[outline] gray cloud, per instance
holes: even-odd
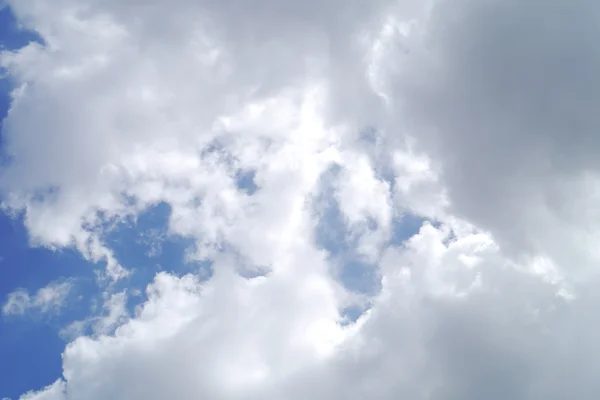
[[[504,245],[519,250],[547,252],[567,263],[571,256],[575,265],[589,252],[581,246],[580,229],[592,229],[597,220],[596,204],[598,131],[599,121],[596,107],[600,100],[596,72],[600,64],[600,53],[592,40],[598,33],[598,5],[589,1],[489,1],[438,2],[428,22],[412,42],[413,51],[405,57],[396,87],[403,109],[401,118],[408,122],[417,141],[439,164],[455,211],[493,232]],[[571,247],[581,256],[557,254],[557,248]]]

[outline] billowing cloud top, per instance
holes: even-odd
[[[7,2],[23,25],[42,39],[18,50],[1,52],[0,63],[15,84],[10,112],[3,125],[4,157],[0,180],[4,210],[23,214],[33,245],[77,249],[87,260],[107,265],[98,283],[104,292],[106,314],[64,328],[74,337],[63,353],[63,375],[51,386],[22,395],[26,400],[175,399],[424,399],[436,400],[596,398],[600,383],[594,376],[600,354],[595,336],[597,312],[599,192],[599,89],[600,51],[594,40],[600,33],[600,6],[589,0],[441,0],[217,1],[11,0]],[[168,236],[189,239],[186,259],[211,264],[211,273],[156,273],[145,297],[132,313],[126,309],[127,290],[117,292],[118,283],[132,273],[105,239],[117,222],[135,218],[158,203],[169,206]],[[13,315],[37,304],[42,292],[4,306]],[[416,233],[407,229],[410,219],[424,222]],[[362,275],[350,284],[353,265]],[[93,330],[76,329],[91,322]]]

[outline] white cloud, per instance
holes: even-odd
[[[31,311],[36,311],[44,313],[53,312],[58,312],[64,304],[66,299],[69,294],[72,287],[71,283],[67,282],[53,282],[40,289],[35,294],[30,295],[28,291],[23,289],[18,289],[8,294],[8,298],[2,309],[3,315],[23,315]]]
[[[348,221],[352,233],[359,236],[358,251],[371,259],[377,259],[382,246],[389,238],[393,213],[390,196],[390,184],[377,177],[368,157],[363,154],[350,153],[346,155],[348,159],[337,181],[336,199],[343,215]]]
[[[33,244],[59,248],[73,246],[90,260],[107,262],[106,276],[115,281],[127,273],[102,238],[111,224],[163,201],[171,207],[168,234],[193,239],[192,258],[212,260],[214,273],[209,279],[160,273],[148,289],[148,300],[130,316],[126,308],[126,292],[114,293],[114,285],[105,287],[104,315],[77,322],[64,331],[77,337],[64,350],[63,375],[54,385],[23,399],[277,399],[483,399],[591,398],[599,387],[589,371],[597,370],[596,320],[597,198],[595,66],[598,60],[593,42],[595,6],[585,1],[524,2],[489,0],[283,2],[267,0],[249,3],[222,1],[125,2],[86,0],[24,0],[9,2],[18,16],[46,40],[0,58],[19,85],[3,129],[11,162],[0,174],[0,187],[7,210],[23,211]],[[348,292],[335,277],[335,264],[314,231],[330,222],[314,205],[323,201],[338,207],[345,224],[343,250],[365,256],[381,278],[381,291],[364,300]],[[434,220],[402,245],[390,244],[404,212]],[[346,324],[342,310],[357,303],[371,307],[356,323]],[[36,302],[37,297],[23,292],[15,296],[11,309]],[[249,172],[257,189],[253,194],[238,185],[238,177]],[[247,280],[238,273],[255,270],[264,275]]]
[[[84,335],[90,331],[93,337],[97,337],[101,335],[106,335],[114,333],[115,329],[124,323],[127,322],[130,316],[126,306],[128,298],[127,293],[125,291],[117,293],[109,294],[109,292],[105,292],[105,298],[102,307],[101,314],[88,317],[82,320],[77,320],[70,323],[60,331],[60,334],[65,340],[70,341]]]
[[[149,289],[149,299],[132,319],[120,327],[114,335],[93,339],[82,337],[69,345],[64,355],[65,393],[48,398],[161,398],[169,394],[183,399],[203,397],[218,398],[305,398],[326,399],[336,396],[352,399],[371,397],[390,399],[399,397],[444,399],[473,398],[562,398],[566,389],[553,377],[559,374],[568,382],[580,375],[581,369],[564,369],[575,360],[592,369],[598,348],[593,337],[573,330],[580,324],[596,324],[584,317],[596,298],[581,287],[581,297],[572,301],[559,296],[561,284],[548,283],[530,272],[520,272],[499,254],[497,245],[485,234],[468,235],[448,241],[449,229],[426,226],[402,248],[389,248],[382,262],[384,288],[371,310],[354,325],[340,327],[335,298],[324,278],[302,272],[290,278],[290,270],[281,270],[268,278],[242,279],[224,263],[219,265],[217,277],[202,284],[194,276],[176,277],[161,273]],[[581,382],[575,393],[584,398],[596,392],[596,379]],[[465,257],[479,261],[465,263]]]

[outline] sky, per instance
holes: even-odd
[[[117,1],[111,0],[0,0],[0,400],[191,399],[349,399],[480,400],[595,399],[600,388],[598,330],[600,242],[599,85],[600,53],[594,39],[600,34],[600,6],[589,0],[347,0],[314,1],[258,0],[249,3],[230,0]]]

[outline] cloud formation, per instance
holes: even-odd
[[[10,293],[7,300],[2,308],[3,315],[23,315],[31,311],[38,311],[43,313],[54,312],[58,312],[65,302],[72,288],[72,284],[68,282],[53,282],[40,289],[35,294],[30,295],[28,291],[24,289],[19,289]]]
[[[428,25],[410,42],[411,54],[401,63],[400,72],[390,79],[392,89],[402,100],[402,116],[427,153],[439,163],[455,212],[493,233],[506,248],[521,253],[545,253],[561,263],[588,267],[597,263],[594,228],[598,217],[596,208],[598,165],[594,154],[598,145],[596,132],[599,123],[595,107],[598,101],[595,75],[600,59],[600,54],[591,40],[598,32],[597,8],[592,2],[538,1],[478,1],[439,2],[430,15]]]
[[[22,399],[331,399],[532,399],[592,398],[599,388],[591,372],[598,368],[596,339],[597,235],[596,88],[593,74],[600,58],[591,38],[596,36],[598,7],[590,1],[443,0],[311,1],[158,1],[22,0],[8,2],[20,20],[44,40],[0,56],[0,62],[17,83],[3,133],[9,162],[0,175],[5,210],[23,213],[33,244],[54,248],[73,247],[90,260],[107,264],[104,278],[107,318],[97,320],[94,336],[80,336],[68,344],[63,356],[63,374],[52,386],[23,395]],[[130,316],[125,309],[126,292],[114,293],[113,284],[129,273],[103,238],[116,222],[135,216],[161,201],[170,206],[168,234],[193,240],[188,258],[212,262],[212,276],[158,273],[147,290],[147,298]],[[343,261],[362,262],[381,283],[375,293],[345,286],[334,253]],[[426,220],[418,233],[398,244],[398,236],[408,213]],[[319,235],[324,226],[340,237],[326,241]],[[354,306],[363,313],[349,322],[346,311]]]

